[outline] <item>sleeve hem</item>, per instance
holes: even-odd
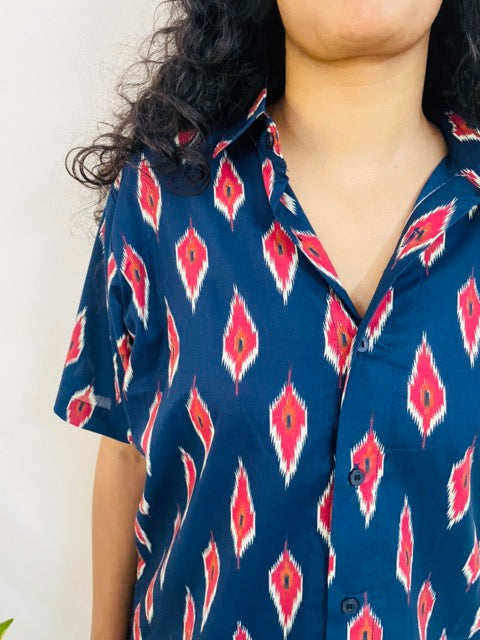
[[[127,435],[126,430],[118,429],[114,428],[114,421],[125,421],[123,406],[117,405],[112,409],[106,409],[100,406],[94,408],[90,418],[83,424],[76,424],[74,420],[67,415],[65,408],[65,402],[58,396],[53,406],[53,412],[65,423],[82,430],[91,431],[114,439],[127,444],[132,444]]]

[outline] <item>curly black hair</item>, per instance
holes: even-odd
[[[169,19],[146,40],[147,50],[124,72],[115,89],[125,103],[114,113],[114,124],[108,124],[111,130],[96,137],[90,146],[71,148],[65,159],[66,172],[86,186],[98,189],[99,200],[93,217],[98,224],[107,190],[131,155],[146,145],[156,152],[161,171],[167,174],[186,164],[193,169],[192,178],[200,190],[210,182],[210,171],[203,145],[210,132],[220,126],[227,126],[245,113],[263,88],[267,87],[268,105],[283,96],[285,80],[285,33],[276,0],[243,0],[239,2],[224,0],[163,0],[159,7],[170,2]],[[422,106],[427,119],[440,108],[457,110],[473,121],[480,121],[480,0],[444,0],[431,28]],[[128,82],[125,75],[139,64],[146,73],[142,81]],[[91,170],[86,165],[90,155],[97,157],[97,163]],[[68,163],[69,154],[78,149],[70,167]],[[185,139],[179,144],[179,132],[188,133]],[[127,95],[133,87],[133,96]]]

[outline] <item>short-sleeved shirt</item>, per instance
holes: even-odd
[[[132,531],[139,558],[131,612],[132,640],[282,640],[467,640],[480,632],[480,458],[476,451],[480,420],[480,128],[457,111],[440,110],[433,120],[445,137],[449,152],[434,168],[419,193],[363,318],[359,315],[289,182],[277,128],[267,109],[267,90],[263,87],[244,116],[209,133],[205,147],[212,178],[201,192],[182,194],[159,168],[157,154],[147,145],[132,153],[111,187],[93,247],[54,408],[65,422],[133,445],[145,456],[146,480]],[[192,133],[182,131],[175,140],[182,145]]]

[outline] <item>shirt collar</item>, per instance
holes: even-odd
[[[465,115],[458,110],[439,110],[431,116],[432,121],[438,126],[446,141],[452,165],[456,173],[462,175],[472,182],[475,187],[480,188],[480,123],[474,123]],[[212,159],[226,149],[242,135],[263,113],[266,117],[265,126],[272,120],[267,110],[267,88],[265,85],[259,93],[245,114],[226,127],[214,133]]]
[[[268,116],[266,109],[267,89],[265,86],[257,96],[246,113],[231,124],[226,128],[216,133],[213,145],[212,158],[214,158],[242,135],[260,115],[264,114]]]
[[[480,210],[480,126],[474,124],[458,111],[438,109],[431,119],[439,128],[446,141],[448,152],[446,157],[432,173],[418,197],[410,219],[406,224],[396,249],[377,289],[377,299],[370,302],[373,309],[380,301],[379,296],[388,289],[399,275],[417,256],[422,262],[428,275],[428,267],[443,250],[446,230],[462,218],[477,219],[476,212]],[[213,158],[222,153],[264,114],[258,148],[262,164],[263,183],[278,226],[274,230],[275,235],[279,231],[290,239],[326,276],[333,290],[345,300],[344,291],[333,268],[308,221],[286,190],[288,180],[285,163],[278,144],[267,148],[263,134],[270,130],[275,141],[275,124],[266,108],[267,90],[265,86],[248,109],[246,114],[224,128],[218,128],[212,134],[210,152]],[[349,311],[359,324],[361,334],[370,317],[358,318],[354,305],[349,304]]]
[[[468,179],[475,187],[480,188],[480,130],[479,123],[474,123],[464,114],[457,110],[440,110],[433,114],[432,118],[432,122],[438,126],[444,137],[447,144],[452,165],[456,173]]]

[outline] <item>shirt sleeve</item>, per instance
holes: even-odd
[[[128,364],[134,336],[127,329],[123,304],[124,292],[122,288],[120,264],[122,253],[122,233],[114,219],[121,179],[120,174],[116,182],[111,185],[96,234],[77,310],[53,408],[54,413],[67,423],[73,426],[95,432],[126,443],[132,443],[129,421],[123,389],[129,370]]]

